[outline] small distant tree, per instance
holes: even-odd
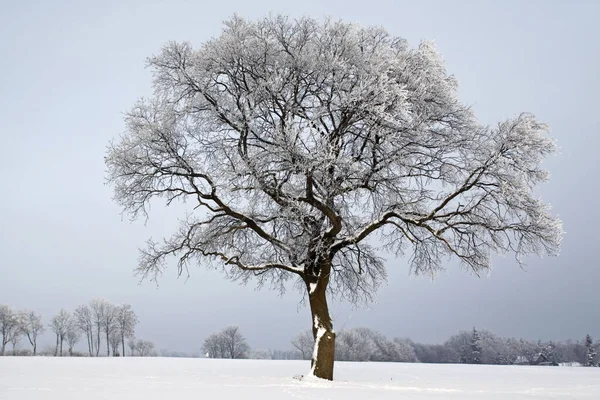
[[[357,329],[350,329],[341,331],[337,334],[336,341],[336,360],[345,361],[368,361],[373,353],[373,345],[369,330],[359,328]]]
[[[224,345],[225,350],[225,354],[227,358],[236,359],[247,358],[248,353],[250,350],[245,338],[240,332],[239,327],[235,326],[231,326],[226,328],[220,333],[221,339]]]
[[[55,333],[56,337],[56,344],[54,354],[54,356],[60,355],[62,358],[63,354],[63,344],[65,340],[70,328],[72,327],[71,316],[67,310],[61,309],[58,314],[51,319],[50,326],[51,330]]]
[[[0,305],[0,334],[2,335],[2,339],[0,351],[0,356],[5,356],[5,349],[7,344],[12,342],[14,337],[19,334],[20,330],[20,326],[19,319],[15,312],[11,308],[6,305]]]
[[[586,361],[587,361],[586,365],[589,366],[595,366],[596,351],[595,346],[594,346],[592,337],[588,334],[587,334],[585,338],[584,344],[586,348]]]
[[[75,344],[79,342],[81,338],[81,331],[78,326],[75,320],[71,319],[69,322],[66,333],[65,338],[68,348],[69,356],[73,356],[73,348]]]
[[[99,356],[100,347],[101,341],[101,335],[103,331],[104,321],[104,317],[106,312],[106,308],[110,305],[107,300],[96,298],[91,301],[89,306],[93,328],[95,331],[95,356]]]
[[[119,348],[121,345],[121,336],[119,331],[118,330],[114,332],[113,332],[110,337],[109,339],[110,345],[112,349],[112,353],[113,357],[117,357],[121,355],[120,354]]]
[[[123,358],[125,355],[125,339],[133,338],[135,334],[135,327],[139,321],[137,316],[129,304],[124,304],[117,308],[115,325],[116,323],[116,331],[120,339],[122,347],[122,352]]]
[[[12,347],[12,355],[15,356],[17,355],[17,350],[23,334],[23,331],[20,324],[19,325],[12,337],[11,341]]]
[[[314,346],[314,337],[311,331],[304,331],[297,335],[291,342],[292,346],[298,350],[301,354],[303,359],[307,360],[311,359]]]
[[[115,305],[110,303],[106,301],[103,308],[102,319],[101,323],[102,329],[104,333],[106,342],[107,356],[110,356],[110,338],[118,329],[118,309]]]
[[[452,255],[474,272],[489,269],[494,253],[515,252],[518,263],[526,254],[557,254],[562,235],[561,223],[534,193],[534,188],[549,177],[540,164],[556,147],[545,126],[526,112],[492,127],[481,125],[471,109],[460,102],[455,78],[446,72],[443,61],[429,42],[411,49],[406,41],[380,29],[335,21],[275,16],[252,22],[236,17],[226,22],[222,34],[194,50],[189,43],[171,43],[149,61],[154,77],[154,97],[137,102],[126,117],[126,133],[107,150],[108,181],[115,187],[115,199],[132,218],[147,214],[150,204],[159,197],[169,205],[178,200],[193,202],[194,208],[171,238],[159,243],[151,241],[141,255],[137,272],[154,279],[162,273],[168,257],[176,255],[180,274],[193,262],[222,268],[230,278],[246,282],[253,277],[283,291],[291,278],[308,298],[315,346],[311,371],[319,378],[333,379],[335,336],[327,296],[338,295],[356,303],[371,300],[387,274],[376,242],[398,255],[410,250],[411,271],[434,275]]]
[[[130,354],[132,357],[135,356],[136,344],[136,339],[132,337],[128,342],[128,346],[130,350]]]
[[[94,325],[93,316],[89,306],[83,305],[76,308],[73,314],[77,327],[83,332],[86,337],[88,348],[88,353],[91,358],[94,354]]]
[[[27,338],[32,347],[33,352],[33,356],[37,356],[37,341],[38,335],[46,331],[42,322],[41,316],[33,311],[25,310],[21,312],[20,322],[21,320],[22,329],[24,334]]]
[[[244,337],[237,326],[231,326],[224,329],[220,333],[213,334],[206,338],[201,349],[208,355],[209,358],[229,358],[234,359],[247,358],[250,349]]]
[[[135,348],[137,352],[138,356],[143,357],[153,356],[155,353],[155,346],[153,342],[146,340],[142,340],[140,339],[135,342]]]
[[[478,331],[474,327],[473,329],[470,342],[470,352],[469,363],[474,364],[481,364],[481,350],[482,352],[480,341],[481,343],[481,338]]]
[[[219,334],[214,333],[208,336],[204,341],[202,346],[202,350],[205,354],[207,358],[224,358],[224,348],[222,345]]]

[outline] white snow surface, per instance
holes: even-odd
[[[35,357],[0,357],[0,400],[129,399],[177,399],[258,399],[262,400],[297,399],[311,400],[318,399],[370,400],[377,399],[600,399],[600,368],[509,366],[492,366],[386,363],[362,363],[336,362],[335,381],[331,382],[313,378],[293,379],[298,375],[309,371],[309,361],[232,360],[165,358],[57,358]]]

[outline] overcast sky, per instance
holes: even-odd
[[[155,341],[159,348],[196,352],[207,335],[229,324],[238,324],[252,347],[285,349],[294,335],[310,326],[309,309],[298,306],[299,294],[291,289],[285,296],[226,281],[219,273],[194,267],[189,280],[177,279],[175,267],[167,270],[158,287],[152,282],[139,283],[133,272],[139,250],[147,238],[169,235],[176,224],[177,212],[154,207],[149,223],[122,221],[110,188],[104,185],[105,168],[103,160],[107,143],[124,130],[122,115],[141,96],[151,94],[150,72],[144,68],[146,58],[157,52],[169,40],[189,41],[196,46],[220,33],[222,22],[234,14],[257,19],[271,12],[296,16],[333,17],[362,24],[385,26],[392,35],[404,37],[415,47],[422,39],[434,40],[450,71],[461,82],[460,95],[484,123],[492,124],[526,110],[550,125],[561,151],[545,163],[553,178],[538,191],[563,220],[566,233],[559,258],[529,259],[526,271],[521,270],[511,257],[496,257],[491,275],[476,279],[452,264],[434,280],[409,276],[407,259],[387,258],[390,278],[369,308],[356,310],[344,304],[332,304],[335,329],[366,326],[394,337],[409,337],[422,342],[440,342],[460,329],[485,328],[502,335],[546,340],[581,339],[587,332],[600,339],[600,264],[598,260],[600,175],[599,151],[600,35],[598,1],[280,1],[0,1],[0,304],[37,310],[47,320],[62,307],[72,309],[96,296],[132,305],[141,319],[137,336]]]

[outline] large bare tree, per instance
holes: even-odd
[[[163,242],[149,241],[139,260],[138,273],[152,278],[161,273],[169,256],[178,256],[180,274],[191,262],[223,268],[230,278],[245,281],[256,276],[260,285],[269,282],[283,291],[289,279],[295,279],[309,299],[315,343],[312,374],[332,380],[335,336],[327,302],[327,293],[354,301],[369,300],[387,275],[379,248],[410,255],[410,266],[414,273],[435,273],[452,255],[474,272],[490,268],[492,254],[514,252],[518,263],[527,253],[557,255],[562,233],[561,223],[533,193],[533,188],[549,176],[539,165],[556,148],[544,125],[526,112],[492,127],[480,125],[470,109],[458,101],[456,80],[448,73],[433,46],[425,41],[416,48],[378,28],[306,18],[295,20],[277,16],[254,22],[235,17],[226,22],[222,34],[194,50],[189,43],[168,43],[160,54],[148,59],[154,75],[154,95],[137,103],[126,116],[126,132],[107,149],[106,164],[116,200],[131,217],[146,216],[151,201],[162,198],[169,205],[183,199],[196,208],[186,215],[179,230]]]

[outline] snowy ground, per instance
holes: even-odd
[[[336,363],[335,382],[330,382],[313,379],[299,381],[293,377],[309,370],[308,362],[290,361],[226,360],[159,358],[84,358],[0,357],[0,400],[59,399],[128,399],[195,399],[259,399],[263,400],[280,399],[342,399],[346,400],[395,399],[600,399],[600,368],[445,365],[381,363]]]

